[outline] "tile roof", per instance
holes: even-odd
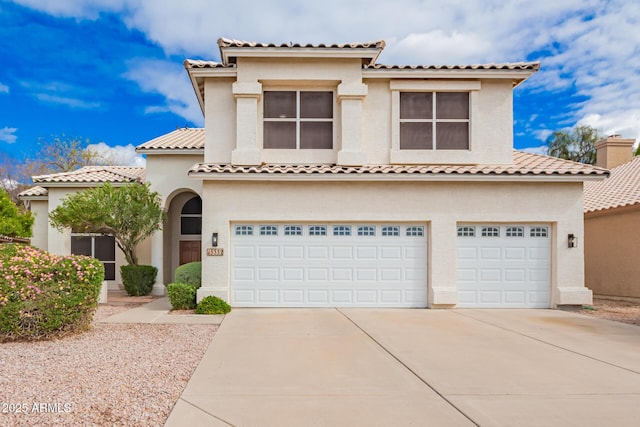
[[[48,191],[47,189],[40,186],[35,186],[24,190],[18,194],[19,199],[20,198],[42,197],[43,197],[48,195]]]
[[[145,167],[115,166],[85,166],[75,171],[36,176],[32,177],[33,183],[46,184],[85,183],[101,183],[105,182],[118,183],[143,182],[145,175]]]
[[[388,70],[392,69],[397,70],[523,70],[538,71],[540,67],[540,62],[516,62],[514,63],[498,63],[463,65],[391,65],[379,64],[365,65],[363,69],[383,69]]]
[[[235,68],[237,64],[225,64],[218,62],[212,61],[200,60],[184,59],[183,64],[186,69],[207,68]]]
[[[353,49],[371,49],[369,48],[383,49],[386,45],[383,40],[375,41],[335,44],[313,44],[309,43],[305,44],[297,43],[283,43],[279,44],[273,43],[264,43],[245,41],[226,38],[219,38],[217,42],[219,47],[220,48],[234,47],[245,48],[326,48]]]
[[[634,205],[640,203],[640,157],[636,157],[628,162],[610,170],[610,175],[608,179],[596,182],[585,182],[584,191],[584,212],[592,212],[621,207]]]
[[[368,165],[355,167],[351,166],[329,165],[284,165],[266,164],[258,166],[238,166],[227,164],[217,164],[203,163],[195,165],[189,172],[190,175],[213,174],[344,174],[367,175],[375,174],[456,175],[490,175],[495,176],[500,175],[529,176],[533,175],[550,176],[593,176],[604,177],[609,173],[605,169],[555,158],[517,151],[514,151],[514,163],[510,165],[441,165],[437,164],[421,165]]]
[[[148,154],[155,151],[174,150],[180,150],[198,152],[204,150],[204,128],[178,128],[178,129],[144,143],[136,147],[136,151],[142,151]]]

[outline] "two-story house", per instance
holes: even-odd
[[[539,69],[539,62],[451,66],[392,66],[376,64],[385,42],[324,45],[265,44],[219,39],[221,62],[184,61],[205,118],[204,129],[180,129],[137,147],[147,158],[146,178],[161,195],[170,218],[167,226],[153,237],[145,249],[149,262],[162,268],[154,292],[161,293],[177,264],[201,258],[203,283],[197,298],[215,294],[237,307],[550,307],[591,302],[591,292],[584,286],[582,192],[583,181],[604,178],[607,170],[513,150],[513,90]],[[59,175],[34,179],[46,192]]]

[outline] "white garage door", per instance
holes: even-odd
[[[457,270],[458,307],[515,308],[548,308],[550,301],[550,227],[546,225],[458,225],[456,266]]]
[[[403,224],[233,224],[232,229],[231,282],[232,306],[244,307],[425,307],[427,302],[427,258],[426,229],[425,225]]]

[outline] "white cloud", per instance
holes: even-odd
[[[95,144],[89,144],[87,147],[88,150],[96,154],[99,158],[104,159],[109,165],[130,166],[146,166],[146,161],[144,157],[135,152],[135,147],[131,144],[124,146],[120,145],[114,146],[109,146],[103,142]]]
[[[37,93],[33,95],[39,100],[46,103],[50,103],[64,105],[71,108],[84,109],[92,109],[99,108],[101,104],[97,102],[91,102],[76,98],[68,97],[45,93]]]
[[[537,139],[541,140],[542,141],[546,141],[549,136],[553,133],[553,131],[548,129],[540,129],[538,130],[534,130],[533,133]]]
[[[102,12],[117,13],[130,29],[141,31],[148,39],[162,47],[167,54],[218,59],[216,39],[221,36],[268,42],[342,42],[386,39],[388,46],[379,61],[394,64],[438,64],[519,61],[531,56],[542,61],[542,69],[519,90],[524,91],[550,92],[574,89],[585,102],[566,106],[565,123],[570,126],[597,116],[600,126],[623,129],[629,137],[640,138],[640,130],[634,119],[640,112],[640,55],[636,54],[640,41],[640,9],[635,2],[624,0],[571,0],[555,1],[521,0],[516,1],[492,0],[473,2],[466,0],[399,0],[384,2],[329,0],[314,2],[236,0],[221,7],[219,3],[205,0],[158,1],[148,0],[17,0],[22,4],[54,15],[82,19],[96,19]],[[132,66],[126,77],[137,82],[143,90],[165,96],[167,103],[148,107],[148,112],[169,110],[191,121],[202,121],[189,83],[171,86],[184,71],[165,68],[153,70],[154,62]],[[164,72],[169,73],[164,80],[160,75]]]
[[[9,86],[8,86],[4,84],[0,83],[0,93],[9,93]]]
[[[142,90],[146,92],[158,94],[164,96],[164,102],[160,105],[147,106],[145,112],[149,114],[170,111],[199,126],[203,125],[203,116],[186,73],[183,67],[172,62],[155,60],[132,60],[128,71],[125,75],[126,78],[137,83]]]
[[[11,144],[15,143],[17,139],[17,137],[16,133],[18,129],[17,128],[3,127],[5,128],[0,128],[0,140],[1,142],[5,142]]]

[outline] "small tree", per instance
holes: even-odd
[[[586,125],[580,125],[573,128],[570,132],[562,131],[556,131],[547,139],[548,151],[548,155],[555,157],[587,164],[595,164],[596,160],[596,152],[595,145],[600,138],[599,132],[590,126]]]
[[[32,236],[32,227],[34,222],[34,218],[31,212],[27,211],[21,211],[11,199],[10,196],[4,189],[0,189],[0,235],[15,237],[25,237],[27,238]]]
[[[149,183],[144,184],[136,183],[128,184],[121,187],[115,187],[108,183],[76,193],[64,199],[62,204],[50,213],[49,217],[52,225],[58,229],[70,228],[76,232],[88,232],[99,233],[113,236],[117,245],[123,252],[128,263],[132,265],[138,265],[138,260],[135,251],[137,245],[156,231],[161,229],[165,217],[158,192],[151,192]]]

